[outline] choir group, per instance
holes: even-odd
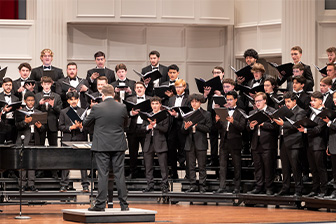
[[[279,148],[282,171],[282,188],[278,195],[290,195],[291,177],[295,183],[294,196],[302,196],[303,183],[312,177],[313,187],[308,196],[314,196],[336,198],[336,190],[327,196],[327,155],[331,158],[334,180],[336,180],[336,112],[334,111],[336,102],[336,47],[327,48],[329,61],[324,69],[319,69],[323,77],[319,80],[320,91],[312,91],[315,84],[310,66],[301,62],[302,50],[298,45],[291,49],[292,62],[280,65],[269,63],[279,71],[276,77],[266,74],[264,65],[258,62],[258,53],[253,49],[246,50],[244,56],[247,66],[236,71],[236,80],[225,77],[224,70],[221,66],[214,67],[208,80],[195,79],[199,93],[190,93],[188,83],[180,77],[179,68],[175,63],[167,67],[160,63],[160,53],[154,50],[149,53],[150,64],[137,73],[140,80],[130,80],[127,76],[128,70],[125,64],[117,64],[114,70],[107,68],[105,54],[99,50],[94,56],[96,67],[87,71],[87,78],[79,78],[77,72],[77,64],[73,62],[68,63],[65,78],[62,69],[52,66],[53,52],[49,49],[42,50],[40,58],[43,65],[32,69],[28,63],[21,63],[18,68],[20,76],[16,81],[4,76],[2,82],[3,91],[0,95],[1,112],[0,133],[0,144],[15,143],[21,145],[20,135],[25,135],[24,145],[44,146],[47,138],[47,146],[58,146],[58,132],[62,133],[62,141],[91,141],[94,132],[93,127],[83,126],[83,121],[90,112],[91,108],[102,101],[102,88],[107,85],[113,85],[115,93],[114,99],[126,106],[129,117],[128,123],[125,128],[128,144],[130,160],[128,179],[136,178],[141,174],[138,165],[139,145],[143,154],[147,187],[144,192],[154,192],[153,166],[154,156],[157,156],[161,172],[161,192],[169,192],[168,178],[184,178],[178,176],[178,166],[185,170],[185,178],[190,181],[190,187],[187,192],[206,192],[206,166],[219,166],[219,189],[213,193],[229,193],[227,182],[228,159],[231,154],[234,171],[234,193],[241,192],[241,173],[242,153],[249,153],[252,157],[256,184],[254,189],[247,193],[273,195],[278,153]],[[45,171],[31,171],[23,172],[23,190],[37,191],[34,181],[36,176],[40,177],[49,174]],[[69,183],[69,170],[61,170],[61,192],[67,191]],[[81,170],[83,192],[89,192],[89,185],[87,171]],[[14,171],[6,171],[9,177],[17,176]],[[210,159],[206,156],[210,141]],[[58,179],[58,173],[54,171],[50,175]],[[207,103],[207,110],[202,109],[201,103]],[[199,182],[196,181],[196,167],[199,173]],[[279,87],[285,83],[286,88]]]

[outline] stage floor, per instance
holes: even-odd
[[[292,208],[254,207],[235,206],[222,204],[219,205],[211,204],[206,205],[198,204],[191,205],[185,202],[173,205],[167,204],[160,204],[152,203],[148,204],[138,203],[130,203],[130,207],[157,211],[156,218],[157,223],[216,223],[301,223],[305,222],[336,223],[336,211],[326,212],[326,210],[316,211],[301,210]],[[52,224],[57,224],[74,223],[72,222],[64,221],[63,216],[62,209],[83,209],[88,208],[88,205],[58,205],[28,206],[23,206],[22,215],[27,215],[32,218],[29,220],[24,220],[20,221],[13,218],[19,214],[19,206],[17,205],[0,206],[3,211],[0,215],[0,224],[22,223],[37,224],[35,223]]]

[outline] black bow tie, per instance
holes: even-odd
[[[71,107],[75,110],[78,110],[79,107],[77,105],[76,107]]]
[[[119,83],[125,83],[126,80],[123,81],[119,80]]]
[[[300,97],[301,93],[297,93],[299,92],[295,93],[298,99]]]
[[[4,92],[4,96],[7,97],[11,97],[11,94],[5,94]]]
[[[144,97],[137,97],[137,99],[144,99]]]
[[[171,81],[170,79],[169,83],[172,84],[176,83],[174,82],[176,81]]]
[[[177,98],[181,98],[185,95],[184,94],[182,95],[177,95]]]
[[[34,109],[27,109],[28,112],[34,112]]]
[[[235,108],[228,108],[229,111],[232,111],[233,110],[234,112]]]
[[[45,93],[44,91],[44,96],[50,96],[51,95],[50,91],[49,93]]]
[[[51,69],[51,66],[44,66],[43,69]]]
[[[21,77],[21,82],[24,82],[28,80],[29,79],[22,79]]]
[[[254,78],[253,83],[260,83],[261,81],[261,79],[257,80],[255,80]]]
[[[160,68],[158,67],[152,67],[152,70],[158,70]]]
[[[69,78],[70,81],[76,81],[77,80],[76,76],[75,78]]]

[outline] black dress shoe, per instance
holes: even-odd
[[[306,196],[308,197],[312,197],[317,196],[317,193],[315,192],[311,192]]]
[[[164,193],[168,193],[169,191],[169,187],[167,186],[165,186],[161,188],[163,194]]]
[[[129,211],[129,207],[127,206],[122,206],[121,209],[121,211]]]
[[[202,194],[203,194],[207,191],[206,190],[204,186],[200,186],[199,192]]]
[[[91,208],[88,208],[88,211],[105,211],[105,208],[100,208],[95,206]]]
[[[301,197],[302,195],[302,193],[298,192],[297,191],[294,195],[294,197]]]
[[[34,185],[29,187],[29,191],[35,192],[39,191],[38,190]]]
[[[266,195],[270,195],[269,196],[274,194],[272,190],[268,189],[267,191],[266,189]]]
[[[322,198],[326,196],[326,193],[322,193],[324,192],[320,193],[316,196]]]
[[[248,192],[248,194],[260,194],[261,192],[261,190],[256,188],[254,189],[253,190]]]
[[[67,192],[67,187],[63,186],[62,186],[59,191],[62,192]]]
[[[146,193],[150,192],[154,192],[154,188],[152,187],[148,187],[144,189],[143,192]]]
[[[289,195],[290,192],[287,190],[279,190],[281,191],[276,194],[280,196]]]
[[[307,175],[303,175],[302,180],[302,182],[309,182],[309,176]]]
[[[184,192],[188,193],[193,192],[197,192],[197,187],[196,186],[192,186],[194,187],[190,187],[187,191]]]
[[[213,192],[216,193],[226,193],[227,192],[226,189],[222,188],[220,188],[215,191]]]
[[[82,192],[87,193],[89,192],[89,187],[88,186],[84,186]]]
[[[235,194],[239,194],[240,193],[240,189],[234,189],[232,193]]]

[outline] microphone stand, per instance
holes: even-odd
[[[23,158],[24,142],[25,137],[23,134],[21,137],[21,148],[19,153],[20,159],[20,182],[19,186],[20,198],[20,211],[19,216],[16,216],[15,219],[31,219],[31,217],[27,216],[22,216],[22,181],[23,175],[22,177]]]
[[[92,208],[94,207],[93,196],[93,175],[94,177],[93,168],[93,153],[95,153],[91,150],[90,149],[91,153],[91,179],[90,177],[91,185],[90,200],[90,207]]]

